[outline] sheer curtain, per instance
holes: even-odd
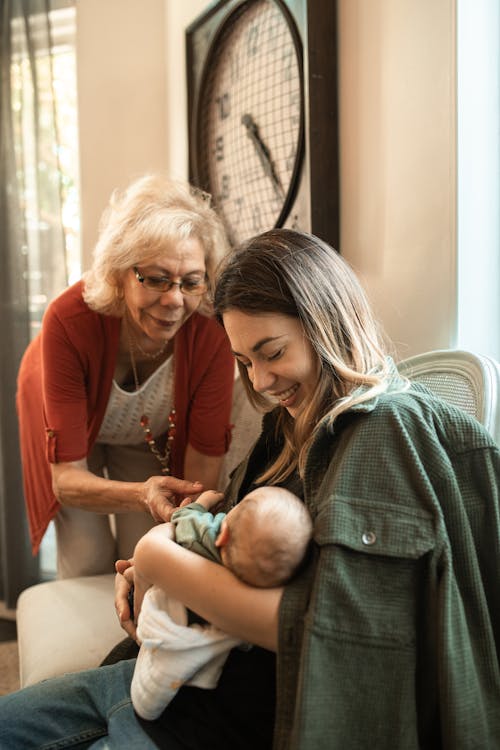
[[[27,586],[39,580],[39,562],[31,555],[24,505],[15,404],[16,378],[21,357],[32,336],[37,332],[46,302],[68,284],[66,243],[62,217],[62,199],[65,188],[60,162],[61,156],[53,78],[54,12],[75,5],[63,0],[0,0],[0,63],[2,76],[0,107],[0,301],[1,308],[0,339],[0,595],[7,607],[14,607],[19,593]]]

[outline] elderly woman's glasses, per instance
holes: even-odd
[[[163,293],[169,291],[175,286],[179,286],[181,293],[188,296],[199,296],[205,293],[208,288],[206,277],[200,278],[187,278],[180,281],[172,281],[169,277],[160,275],[144,275],[137,267],[133,267],[134,273],[138,281],[142,284],[144,288],[154,292]]]

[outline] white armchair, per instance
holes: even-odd
[[[423,383],[441,398],[457,406],[473,416],[484,425],[494,438],[500,445],[500,414],[499,403],[500,381],[500,365],[493,358],[463,350],[436,350],[414,356],[399,363],[398,368],[401,373],[410,379]]]

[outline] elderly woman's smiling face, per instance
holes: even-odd
[[[144,336],[159,345],[172,340],[188,317],[200,306],[203,296],[184,294],[179,284],[191,285],[204,282],[206,269],[204,247],[196,237],[191,237],[172,243],[161,256],[136,268],[138,273],[132,268],[126,272],[123,281],[123,291],[128,323],[132,325],[134,334],[139,337]],[[138,275],[153,283],[163,278],[176,283],[168,290],[163,292],[148,288],[138,279]]]

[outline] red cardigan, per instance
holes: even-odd
[[[50,463],[75,461],[88,456],[95,442],[106,410],[118,353],[121,319],[92,312],[83,299],[81,281],[66,290],[49,305],[44,316],[41,334],[27,347],[19,369],[16,403],[18,412],[24,488],[33,551],[35,555],[48,525],[60,507],[52,491]],[[223,455],[229,447],[231,426],[230,421],[234,375],[234,362],[225,332],[216,321],[194,313],[176,334],[174,351],[175,380],[176,433],[172,451],[172,475],[182,478],[185,449],[188,443],[200,453],[213,456]]]

